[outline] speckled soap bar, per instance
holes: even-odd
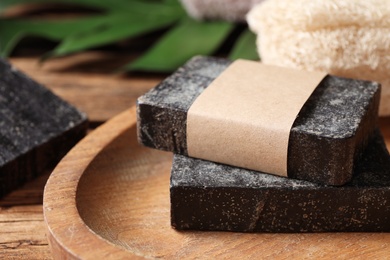
[[[29,180],[44,172],[49,167],[54,166],[65,153],[85,135],[87,128],[87,120],[86,115],[80,112],[75,108],[55,95],[47,89],[32,80],[22,73],[18,71],[5,61],[0,58],[0,174],[0,197]]]
[[[332,76],[326,76],[321,82],[301,110],[290,132],[288,153],[287,170],[288,177],[310,181],[322,184],[337,185],[342,185],[351,180],[354,163],[358,159],[363,149],[372,135],[376,125],[380,93],[380,87],[378,83],[348,79]],[[169,151],[187,156],[186,129],[187,112],[194,101],[211,82],[231,64],[229,60],[207,57],[195,57],[152,90],[139,98],[137,104],[138,128],[138,138],[140,143],[153,148]]]
[[[170,194],[171,198],[171,223],[174,228],[181,230],[233,231],[242,232],[390,232],[390,159],[379,130],[369,144],[360,161],[357,163],[352,181],[342,187],[325,186],[305,181],[292,179],[251,171],[178,155],[174,156],[171,178]]]

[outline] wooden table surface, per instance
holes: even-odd
[[[14,65],[36,80],[53,90],[57,94],[87,113],[92,123],[91,128],[102,123],[124,110],[134,105],[137,97],[158,83],[165,75],[143,74],[136,74],[120,75],[111,73],[113,68],[131,58],[113,53],[95,51],[50,61],[42,65],[38,63],[38,57],[19,57],[9,59]],[[52,259],[51,253],[46,238],[42,210],[42,203],[43,189],[50,172],[27,184],[0,200],[0,259]],[[390,147],[390,118],[380,119],[380,124],[388,147]]]
[[[11,58],[10,62],[16,67],[47,87],[60,96],[86,113],[91,121],[91,131],[95,127],[135,104],[136,98],[154,86],[163,79],[165,75],[145,74],[140,73],[123,75],[111,73],[118,65],[126,63],[131,57],[114,53],[96,51],[80,54],[70,57],[53,60],[43,64],[38,64],[39,57],[21,57]],[[43,188],[51,172],[49,172],[30,182],[0,200],[0,259],[52,259],[50,250],[46,239],[42,208]]]

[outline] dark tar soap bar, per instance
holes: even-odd
[[[0,197],[27,181],[44,172],[49,167],[54,166],[71,147],[86,134],[87,127],[87,120],[86,115],[80,112],[45,88],[18,71],[5,61],[0,58]]]
[[[342,185],[351,180],[354,163],[358,159],[371,136],[376,126],[380,94],[380,85],[372,82],[348,79],[332,76],[326,76],[322,81],[302,108],[290,132],[288,153],[287,170],[288,177],[310,181],[322,184],[335,185]],[[211,82],[231,64],[229,60],[206,57],[195,57],[156,87],[138,99],[137,105],[138,127],[138,138],[140,143],[153,148],[169,151],[187,156],[186,128],[187,112],[194,101]]]
[[[378,131],[368,146],[360,161],[357,163],[352,181],[343,187],[328,186],[251,171],[178,155],[174,157],[171,179],[171,223],[174,228],[179,229],[250,232],[367,232],[390,231],[390,158],[381,136]]]

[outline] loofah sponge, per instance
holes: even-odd
[[[205,0],[181,0],[182,3],[188,14],[192,17],[196,19],[219,19],[231,21],[245,21],[245,16],[252,7],[256,4],[263,1],[263,0]]]
[[[376,81],[382,83],[382,95],[380,109],[380,115],[390,115],[390,59],[390,5],[388,0],[293,0],[269,0],[254,7],[247,15],[247,20],[250,27],[258,36],[257,41],[258,51],[264,63],[310,70],[318,70],[325,71],[333,75]]]

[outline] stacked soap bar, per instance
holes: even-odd
[[[380,86],[376,83],[342,78],[331,76],[326,76],[303,107],[290,132],[287,166],[288,177],[332,185],[342,185],[351,180],[355,161],[358,160],[369,139],[374,131],[376,125],[380,94]],[[195,100],[216,77],[230,65],[230,61],[223,59],[196,57],[156,87],[138,99],[138,134],[139,142],[147,146],[188,156],[186,134],[187,112]]]
[[[390,158],[376,125],[380,93],[380,87],[377,83],[327,76],[322,80],[301,110],[290,131],[288,154],[288,178],[188,157],[186,127],[188,111],[195,100],[230,64],[228,60],[204,57],[195,57],[156,87],[138,99],[138,134],[139,142],[147,146],[175,153],[171,178],[171,225],[178,229],[219,230],[250,232],[302,232],[337,231],[389,231],[389,203],[384,198],[390,195]]]
[[[0,197],[29,180],[44,172],[48,167],[53,167],[72,146],[85,135],[88,123],[85,115],[69,104],[55,95],[47,89],[32,80],[14,68],[4,60],[0,59],[0,183]]]
[[[352,181],[344,186],[340,187],[320,185],[305,181],[281,177],[247,170],[178,155],[174,155],[171,177],[171,224],[177,229],[232,231],[247,232],[372,232],[380,231],[390,232],[390,171],[390,158],[383,141],[382,137],[378,131],[371,141],[361,159],[356,165]]]

